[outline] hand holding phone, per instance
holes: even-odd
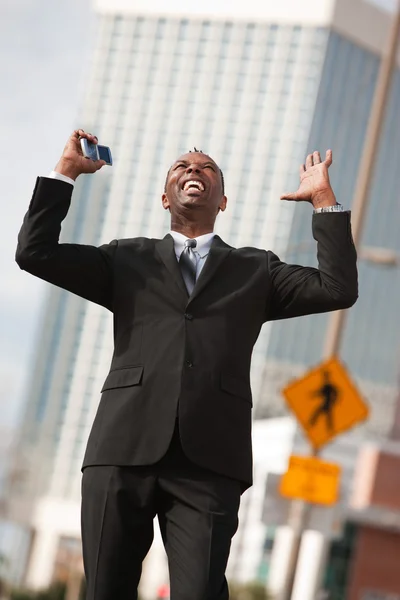
[[[109,148],[104,146],[98,146],[97,141],[97,137],[80,129],[73,131],[66,144],[62,155],[55,168],[56,171],[74,180],[81,174],[86,173],[94,173],[100,169],[106,164],[112,164],[111,152]],[[85,152],[91,154],[90,156],[85,155]],[[89,145],[82,144],[83,141]],[[85,151],[82,147],[85,146]],[[98,148],[102,149],[99,152]]]
[[[112,158],[111,151],[109,147],[97,144],[91,142],[87,139],[82,137],[80,140],[83,156],[90,159],[94,161],[99,160],[104,160],[107,165],[112,165]]]

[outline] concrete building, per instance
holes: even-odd
[[[279,202],[280,193],[297,187],[299,166],[309,149],[333,147],[335,162],[331,175],[340,202],[349,207],[381,52],[388,25],[388,15],[361,0],[283,0],[276,2],[224,0],[185,6],[177,0],[97,0],[98,34],[78,125],[97,134],[101,142],[112,147],[115,165],[93,176],[79,179],[71,209],[64,225],[62,240],[99,245],[116,237],[162,237],[169,229],[168,217],[159,200],[168,166],[179,155],[194,145],[212,155],[224,170],[229,200],[228,211],[218,220],[217,231],[231,245],[269,247],[286,260],[311,263],[312,252],[299,252],[299,247],[310,241],[310,207]],[[102,309],[53,287],[49,293],[41,331],[40,348],[34,368],[10,494],[10,514],[26,531],[25,540],[31,543],[25,581],[32,587],[45,586],[53,577],[55,557],[64,539],[79,538],[80,468],[84,449],[112,352],[112,317]],[[375,412],[368,433],[384,436],[391,422],[394,402],[394,347],[399,334],[394,325],[395,291],[400,292],[400,275],[371,265],[362,265],[361,280],[363,298],[352,313],[345,341],[345,357],[359,378],[378,393],[388,410]],[[252,372],[256,418],[282,414],[281,385],[319,359],[326,321],[324,316],[265,326],[255,349]],[[367,231],[367,243],[400,250],[395,190],[399,188],[399,169],[385,169],[385,186],[379,178],[384,165],[395,163],[395,151],[399,152],[399,120],[393,117],[400,93],[400,79],[397,75],[377,171]],[[381,340],[379,354],[368,341],[367,326],[371,324],[373,340]],[[383,298],[374,294],[389,282],[393,293]],[[154,592],[149,582],[148,597]]]
[[[370,600],[390,599],[396,600],[400,599],[400,575],[397,558],[400,551],[400,442],[398,438],[382,444],[366,444],[360,449],[356,469],[356,475],[350,502],[349,516],[358,526],[352,566],[349,574],[348,595],[349,600],[355,600],[360,597]]]

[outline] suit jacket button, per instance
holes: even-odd
[[[186,360],[185,363],[188,368],[192,368],[193,367],[193,363],[189,360]]]
[[[191,320],[193,319],[193,315],[190,313],[185,313],[185,315],[184,315],[186,319]]]

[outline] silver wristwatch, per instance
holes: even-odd
[[[314,209],[314,214],[320,213],[331,212],[344,212],[344,208],[341,204],[337,203],[338,204]]]

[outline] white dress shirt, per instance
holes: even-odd
[[[75,180],[64,175],[53,170],[53,171],[49,172],[51,173],[46,177],[51,178],[58,179],[67,183],[70,183],[73,187],[75,184]]]
[[[194,238],[197,242],[196,248],[192,249],[196,259],[196,280],[197,280],[204,265],[216,233],[212,232]],[[180,257],[184,249],[184,243],[188,238],[179,232],[169,231],[170,235],[173,237],[174,243],[175,254],[178,261],[179,262]]]

